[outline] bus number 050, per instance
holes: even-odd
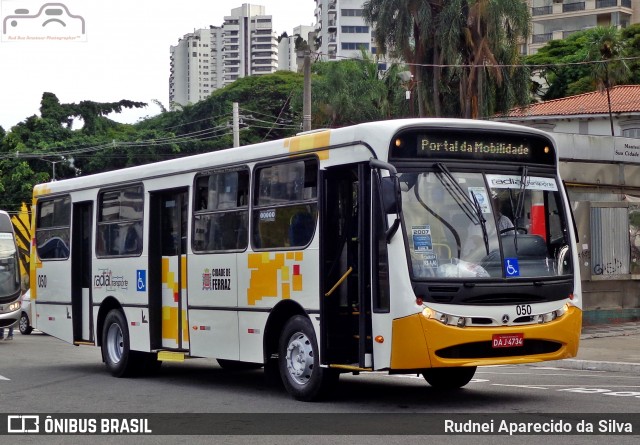
[[[517,305],[516,308],[516,312],[518,316],[525,315],[531,315],[532,311],[532,309],[530,305]]]

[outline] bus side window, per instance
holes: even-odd
[[[194,252],[231,251],[243,250],[247,247],[248,205],[249,172],[246,166],[201,174],[195,179],[196,201],[194,207],[192,248]]]
[[[67,259],[69,256],[69,246],[71,211],[71,201],[69,196],[38,201],[36,227],[36,245],[37,253],[40,259]]]
[[[144,197],[143,187],[139,184],[121,189],[104,191],[99,194],[98,201],[98,210],[96,255],[100,257],[117,256],[136,256],[141,255],[143,247],[142,225]]]
[[[309,159],[290,161],[256,168],[255,175],[254,196],[252,244],[255,249],[305,248],[311,241],[316,228],[318,211],[317,196],[318,161],[314,157]]]

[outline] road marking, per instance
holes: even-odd
[[[545,390],[549,389],[549,388],[541,386],[529,385],[506,384],[493,383],[492,386],[514,387],[530,389],[538,389]]]
[[[0,380],[5,380],[9,381],[10,379],[5,377],[1,375],[0,376]]]

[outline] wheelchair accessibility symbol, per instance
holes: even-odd
[[[136,275],[136,287],[137,291],[143,292],[146,291],[146,270],[137,270]]]
[[[514,258],[507,258],[506,257],[504,267],[505,265],[506,275],[508,277],[516,277],[520,276],[519,266],[518,261],[518,259]]]

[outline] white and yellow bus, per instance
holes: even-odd
[[[304,133],[294,137],[35,186],[31,278],[36,328],[72,344],[100,346],[108,371],[118,377],[156,369],[162,361],[198,357],[215,358],[223,368],[235,369],[265,366],[266,372],[279,373],[287,390],[300,401],[317,398],[345,372],[386,371],[393,373],[421,373],[433,387],[458,388],[471,381],[477,366],[528,363],[572,357],[577,353],[582,317],[575,234],[566,194],[558,174],[558,157],[552,138],[539,130],[499,123],[442,119],[414,119],[368,123],[345,128]]]

